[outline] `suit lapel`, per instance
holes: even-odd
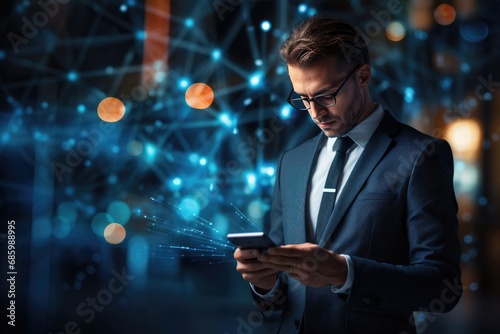
[[[326,248],[331,241],[333,235],[341,222],[343,217],[375,167],[385,153],[392,141],[391,135],[398,129],[398,123],[387,111],[381,123],[372,136],[366,146],[362,154],[356,164],[341,194],[336,203],[332,214],[319,243],[319,245]]]

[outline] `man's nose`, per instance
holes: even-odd
[[[315,119],[324,115],[325,113],[326,115],[326,108],[320,105],[313,100],[312,100],[309,102],[311,107],[310,106],[309,112],[312,118]]]

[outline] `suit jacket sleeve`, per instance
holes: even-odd
[[[351,255],[354,267],[355,276],[348,303],[352,309],[373,309],[403,312],[417,311],[446,312],[456,306],[461,294],[460,271],[459,267],[460,255],[460,246],[457,235],[457,205],[453,188],[453,159],[449,145],[444,140],[426,139],[426,145],[422,145],[420,151],[414,151],[414,159],[409,159],[412,164],[408,175],[395,175],[394,182],[399,182],[397,191],[406,192],[406,220],[405,224],[408,241],[409,257],[409,265],[383,263],[372,259]]]

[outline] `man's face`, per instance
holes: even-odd
[[[293,86],[294,91],[301,97],[311,98],[321,94],[330,94],[336,92],[340,85],[346,80],[340,91],[336,97],[336,103],[334,106],[326,107],[321,106],[313,101],[310,102],[311,107],[308,111],[312,119],[325,134],[329,137],[337,137],[345,134],[367,116],[363,115],[365,108],[365,99],[361,90],[363,85],[359,79],[359,69],[350,75],[357,64],[342,66],[334,57],[326,57],[305,68],[292,66],[288,66],[289,76]],[[364,64],[362,67],[369,66]]]

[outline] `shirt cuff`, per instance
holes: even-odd
[[[342,287],[338,287],[333,285],[331,285],[331,291],[334,293],[342,293],[346,294],[349,293],[353,283],[354,277],[354,269],[351,257],[348,255],[340,254],[340,256],[342,256],[346,259],[347,267],[347,277],[345,282]]]
[[[255,288],[255,286],[251,283],[249,283],[251,289],[256,295],[262,299],[267,300],[273,300],[277,294],[280,283],[280,280],[279,275],[278,277],[275,284],[273,288],[265,294],[258,293]]]

